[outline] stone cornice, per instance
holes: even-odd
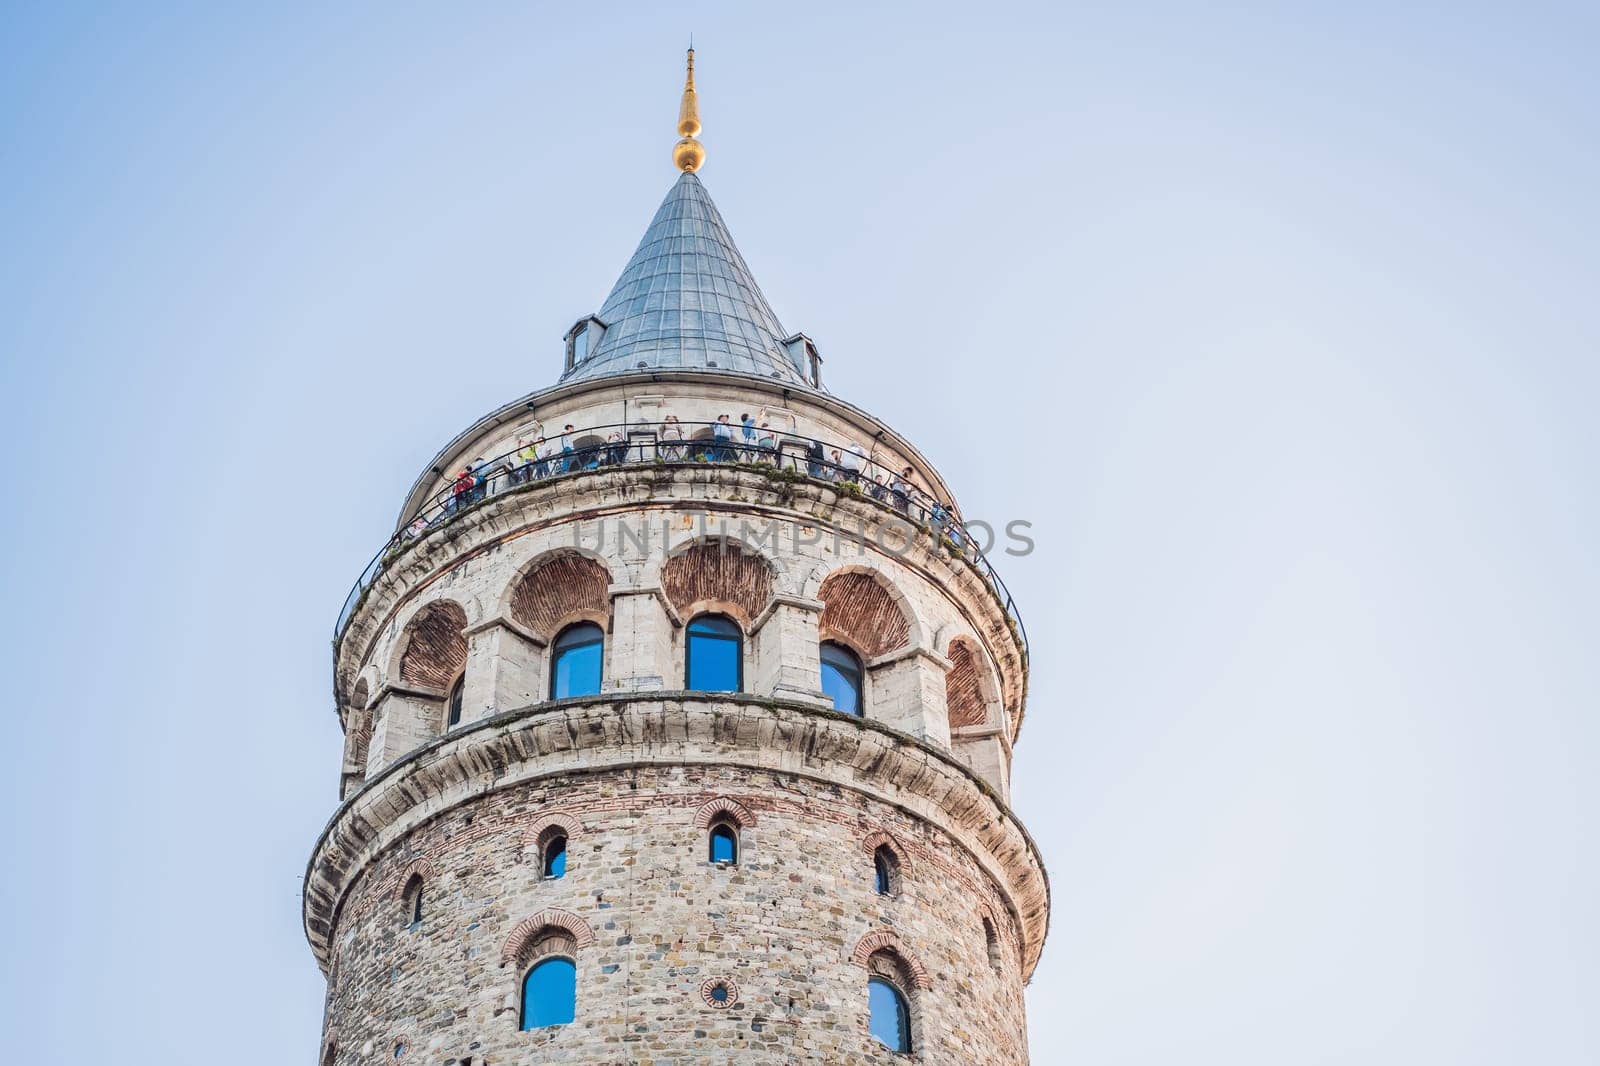
[[[640,595],[651,595],[659,602],[671,624],[676,628],[681,628],[684,624],[683,620],[662,587],[658,584],[631,586],[613,585],[608,588],[608,598],[613,599],[621,596]]]
[[[822,601],[783,593],[779,593],[772,596],[768,603],[752,622],[751,627],[752,632],[760,630],[770,616],[781,606],[789,606],[819,614],[826,607]]]
[[[535,648],[547,647],[548,641],[511,618],[503,615],[499,615],[485,620],[475,625],[469,626],[462,631],[463,635],[469,638],[476,634],[497,628],[503,628]]]
[[[1014,913],[1024,939],[1024,975],[1031,974],[1041,952],[1049,921],[1049,880],[1035,843],[998,794],[951,755],[879,723],[797,702],[741,694],[657,693],[619,694],[546,702],[461,726],[386,767],[339,807],[319,838],[307,865],[303,909],[306,935],[324,972],[328,971],[330,941],[347,894],[364,868],[411,832],[447,810],[493,792],[560,774],[605,772],[650,765],[718,765],[791,774],[863,793],[928,821],[964,848],[994,881]]]
[[[403,681],[384,684],[369,702],[368,706],[377,706],[389,695],[409,696],[441,701],[448,695],[445,690]]]

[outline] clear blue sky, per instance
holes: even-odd
[[[15,486],[0,553],[7,603],[0,650],[11,685],[0,1019],[31,1062],[292,1064],[315,1056],[323,985],[299,930],[299,875],[335,798],[339,737],[328,689],[333,615],[426,458],[479,413],[555,378],[564,328],[600,303],[666,189],[683,42],[695,32],[709,160],[702,174],[785,325],[818,338],[832,388],[919,440],[974,516],[1032,520],[1038,552],[1000,564],[1020,599],[1037,655],[1014,796],[1054,875],[1052,938],[1029,993],[1034,1062],[1090,1066],[1597,1062],[1597,569],[1597,13],[1573,5],[766,5],[273,7],[8,5],[0,38],[0,432]]]

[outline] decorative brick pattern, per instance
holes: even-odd
[[[902,963],[915,986],[920,989],[930,989],[934,986],[926,971],[916,957],[905,945],[898,934],[892,930],[880,929],[867,934],[859,941],[851,954],[851,962],[865,968],[874,955],[886,952],[891,953]]]
[[[700,986],[700,994],[704,1003],[713,1009],[726,1010],[736,1005],[739,995],[739,987],[733,979],[720,976],[714,976],[706,979]],[[720,988],[726,994],[719,1000],[716,994]]]
[[[662,567],[661,582],[668,598],[680,615],[687,615],[696,605],[714,605],[727,611],[748,627],[765,607],[773,592],[773,573],[765,559],[758,555],[744,552],[737,543],[717,541],[695,545],[670,558]]]
[[[903,875],[910,875],[912,868],[911,857],[908,849],[886,831],[876,830],[866,835],[861,842],[862,850],[869,855],[875,855],[878,848],[886,845],[894,856]]]
[[[977,651],[965,637],[957,637],[951,643],[948,657],[952,665],[946,673],[947,710],[950,728],[985,725],[987,714],[979,675],[980,661]]]
[[[396,894],[402,897],[406,894],[415,879],[420,879],[425,882],[434,876],[435,870],[433,863],[426,857],[413,860],[402,871],[396,882]]]
[[[906,647],[909,642],[909,624],[901,607],[892,594],[872,575],[857,570],[831,574],[821,585],[819,597],[825,605],[819,627],[823,638],[838,637],[870,658]]]
[[[696,828],[704,830],[709,829],[714,822],[725,816],[733,820],[740,829],[754,828],[757,816],[749,808],[737,801],[727,797],[718,797],[707,802],[697,811],[694,821]]]
[[[522,576],[512,592],[509,610],[513,619],[534,632],[553,639],[564,622],[580,618],[595,620],[607,617],[609,608],[608,590],[611,583],[610,574],[602,564],[594,559],[571,552],[562,552],[537,564]]]
[[[721,766],[664,766],[556,775],[499,790],[443,810],[372,857],[341,913],[335,948],[340,979],[330,992],[329,1011],[347,1061],[369,1040],[381,1051],[405,1018],[420,1062],[441,1063],[468,1055],[495,1063],[609,1064],[627,1062],[788,1065],[799,1062],[882,1064],[899,1061],[874,1045],[867,1029],[866,974],[882,971],[911,995],[919,1061],[926,1066],[1021,1066],[1026,1060],[1022,974],[1010,964],[997,973],[986,954],[980,903],[1002,914],[1001,893],[956,841],[899,806],[784,774]],[[547,955],[571,956],[577,963],[578,1015],[557,1031],[520,1032],[520,977]],[[555,810],[581,819],[580,860],[555,882],[531,877],[522,857],[522,836],[535,819]],[[760,819],[737,868],[707,867],[698,810],[717,796],[734,796]],[[373,912],[366,900],[389,891],[402,870],[424,855],[451,877],[448,889],[432,894],[424,928],[408,932],[386,907]],[[876,895],[862,872],[862,839],[880,829],[916,852],[919,874],[892,903]],[[700,994],[707,977],[730,978],[739,988],[733,1007],[712,1009]],[[892,916],[898,941],[870,940],[865,972],[852,950]],[[593,930],[592,943],[569,923],[546,923],[550,911],[567,911]],[[520,941],[502,967],[500,958],[514,928]],[[918,983],[912,955],[933,987]],[[775,1003],[783,1024],[768,1024]]]
[[[458,604],[450,601],[438,601],[420,609],[407,628],[407,642],[400,662],[400,673],[402,681],[442,690],[448,689],[466,665],[468,647],[463,631],[467,623],[465,612]]]
[[[580,950],[595,944],[595,935],[589,924],[580,916],[570,911],[561,909],[547,909],[524,919],[515,926],[502,946],[500,961],[502,967],[515,962],[519,967],[529,961],[533,948],[553,931],[558,931],[570,939],[574,950]]]
[[[560,829],[570,840],[582,831],[582,826],[578,819],[566,813],[557,812],[540,816],[532,821],[522,835],[523,846],[543,846],[551,829]]]

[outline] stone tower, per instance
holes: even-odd
[[[1027,1062],[1023,988],[1039,957],[1048,921],[1048,879],[1035,846],[1008,806],[1010,761],[1027,691],[1027,645],[1005,589],[961,527],[951,492],[917,448],[869,413],[826,392],[815,343],[780,326],[696,173],[704,160],[691,54],[674,158],[680,173],[604,305],[568,331],[560,381],[487,414],[443,448],[412,487],[393,537],[352,590],[334,635],[335,697],[345,734],[340,805],[317,842],[305,877],[304,928],[327,983],[322,1063],[454,1066],[566,1063],[911,1062],[1012,1065]]]

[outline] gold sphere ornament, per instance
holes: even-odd
[[[686,136],[675,144],[673,151],[673,160],[678,170],[693,172],[699,169],[705,159],[705,151],[703,145],[692,137]]]

